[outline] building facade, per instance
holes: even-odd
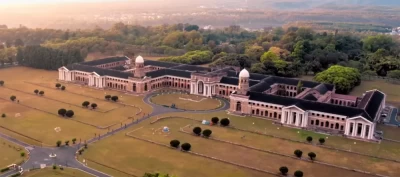
[[[168,88],[183,90],[191,94],[209,97],[222,97],[230,100],[230,107],[229,111],[235,114],[257,116],[262,118],[271,119],[285,126],[344,135],[344,136],[363,140],[375,140],[374,136],[376,123],[385,107],[386,95],[378,90],[370,90],[360,97],[337,94],[333,85],[287,78],[250,73],[245,68],[239,72],[239,68],[229,67],[214,69],[198,66],[165,62],[148,60],[144,60],[140,55],[134,60],[124,57],[115,57],[74,64],[59,68],[59,80],[76,83],[102,89],[113,89],[128,92],[143,94],[159,89]],[[301,88],[297,88],[300,82]]]

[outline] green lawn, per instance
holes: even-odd
[[[62,170],[58,168],[56,169],[55,170],[49,167],[47,168],[34,170],[34,171],[27,172],[22,175],[24,177],[93,177],[93,175],[86,173],[82,171],[69,168],[65,168]]]
[[[28,155],[24,148],[17,145],[13,143],[0,138],[0,169],[4,168],[7,166],[11,164],[18,163],[22,162]],[[21,157],[21,153],[23,152],[25,153],[25,157]]]
[[[166,94],[162,94],[155,96],[151,98],[151,101],[156,104],[170,106],[175,103],[176,108],[188,110],[210,110],[215,109],[221,106],[221,102],[217,99],[203,97],[201,96],[185,94],[173,93],[168,93]]]

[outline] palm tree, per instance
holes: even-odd
[[[289,171],[289,169],[285,166],[283,166],[279,168],[279,172],[280,171],[282,175],[286,175]]]

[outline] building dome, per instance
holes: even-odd
[[[135,60],[135,63],[144,63],[144,61],[143,57],[139,55]]]
[[[244,69],[239,73],[239,77],[247,77],[247,79],[250,75],[249,72],[245,69]]]

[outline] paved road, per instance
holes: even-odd
[[[40,168],[40,164],[46,164],[46,166],[51,166],[54,164],[76,168],[98,177],[112,177],[106,174],[90,168],[82,164],[75,159],[75,155],[80,145],[58,147],[58,148],[32,146],[16,139],[8,136],[4,134],[0,133],[0,137],[19,145],[23,147],[29,151],[29,160],[22,165],[23,169],[26,170],[34,168]],[[169,108],[154,104],[150,100],[150,98],[159,93],[150,93],[144,97],[143,101],[153,107],[153,112],[135,121],[125,125],[106,134],[101,135],[98,137],[91,139],[86,142],[89,144],[98,141],[107,137],[111,135],[119,132],[131,126],[139,123],[153,116],[167,113],[176,112],[206,113],[216,112],[228,109],[229,108],[229,104],[226,100],[220,99],[223,105],[219,108],[214,110],[198,111],[189,111]],[[0,177],[6,177],[12,174],[16,173],[16,171],[12,171],[0,175]],[[50,157],[51,154],[56,154],[55,158]]]
[[[400,122],[398,121],[397,120],[398,109],[397,108],[393,108],[393,109],[390,115],[388,115],[390,120],[389,119],[389,124],[395,125],[399,125],[400,127]]]

